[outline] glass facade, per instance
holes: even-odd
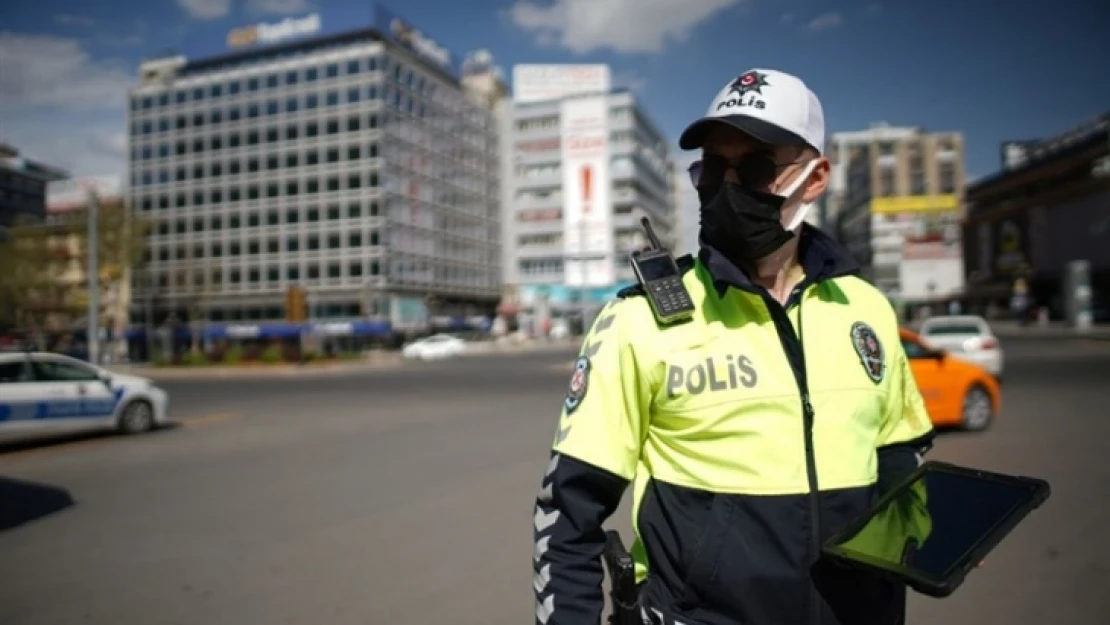
[[[146,268],[136,276],[136,318],[142,318],[140,302],[153,299],[155,306],[188,317],[193,309],[210,321],[281,319],[285,289],[296,285],[308,291],[314,318],[348,318],[388,314],[390,297],[434,297],[453,303],[460,315],[493,306],[499,294],[500,274],[497,131],[491,113],[468,102],[456,82],[428,68],[406,52],[370,39],[293,56],[226,65],[201,62],[204,71],[185,69],[173,80],[148,81],[130,94],[130,182],[132,208],[151,226]]]

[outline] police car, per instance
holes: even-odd
[[[33,431],[65,426],[106,426],[127,434],[145,432],[165,423],[168,415],[168,397],[166,392],[144,378],[113,373],[85,362],[58,354],[34,352],[0,352],[0,432]]]

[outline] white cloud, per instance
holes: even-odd
[[[878,3],[873,3],[868,6],[867,12],[872,13],[876,13],[882,10],[882,5]]]
[[[276,14],[283,15],[304,12],[311,8],[308,0],[248,0],[248,9],[255,13]]]
[[[796,14],[792,12],[784,13],[780,18],[780,23],[784,25],[788,25],[793,23],[796,17]]]
[[[48,107],[70,110],[89,110],[122,107],[126,90],[133,82],[131,73],[120,66],[94,61],[76,40],[44,35],[27,35],[0,31],[0,95],[0,112],[5,114]]]
[[[9,141],[29,157],[71,170],[75,174],[121,173],[123,169],[125,134],[124,114],[127,89],[133,84],[132,74],[123,67],[93,60],[76,40],[47,36],[0,32],[0,107],[0,138]]]
[[[842,25],[844,21],[842,16],[838,13],[834,12],[829,12],[818,16],[809,21],[806,25],[807,31],[816,32],[833,29]]]
[[[93,118],[75,117],[62,120],[40,120],[18,123],[7,129],[0,129],[0,138],[12,144],[24,155],[34,160],[65,169],[74,176],[119,174],[125,174],[126,136],[122,111],[119,115]]]
[[[744,0],[598,0],[557,0],[552,4],[542,5],[529,0],[518,0],[508,11],[508,16],[516,26],[535,35],[541,43],[553,39],[561,46],[575,53],[583,54],[607,48],[621,53],[656,53],[662,51],[668,42],[684,40],[694,27],[722,9],[738,4]]]
[[[226,16],[230,10],[231,0],[177,0],[178,5],[187,12],[193,18],[205,20],[218,18]]]

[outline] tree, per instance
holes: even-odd
[[[59,310],[69,310],[73,307],[59,279],[68,260],[68,252],[57,242],[53,226],[26,217],[15,222],[0,245],[0,326],[26,332],[42,347],[43,340],[42,333],[48,329],[48,315]]]
[[[132,271],[144,258],[148,225],[146,221],[130,213],[121,198],[99,198],[96,233],[99,287],[99,306],[98,315],[101,326],[111,328],[117,336],[124,330],[128,316],[127,304]],[[87,317],[89,298],[89,276],[88,253],[89,249],[88,206],[66,214],[60,221],[68,235],[74,255],[73,260],[80,269],[77,281],[70,284],[80,304],[80,310],[74,317],[74,322]]]

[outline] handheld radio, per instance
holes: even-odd
[[[650,250],[632,252],[630,262],[639,282],[643,289],[657,322],[661,325],[670,325],[690,319],[695,308],[691,298],[682,281],[682,275],[671,253],[661,245],[648,219],[644,217],[641,221],[651,245]]]

